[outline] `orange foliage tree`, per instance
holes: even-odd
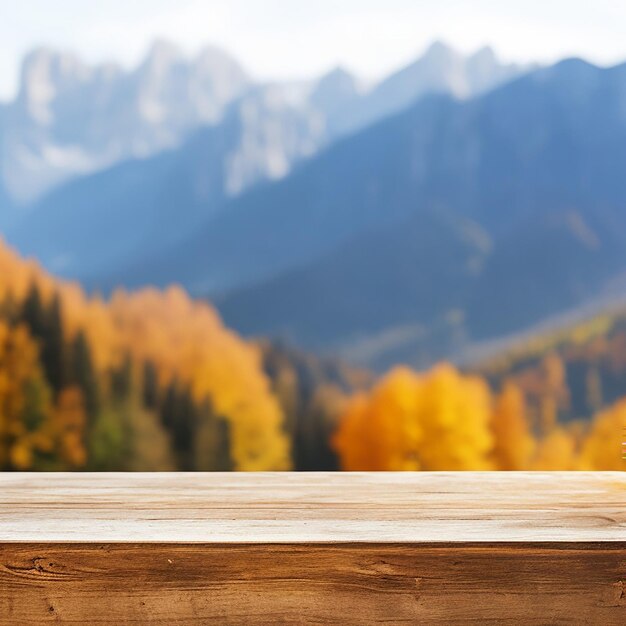
[[[334,439],[334,444],[340,456],[343,470],[451,470],[486,469],[491,467],[489,454],[493,446],[493,436],[490,430],[490,393],[484,381],[475,377],[461,375],[454,367],[443,364],[424,375],[419,375],[405,368],[398,368],[382,379],[370,393],[358,395],[346,408]]]
[[[386,376],[369,392],[356,394],[347,404],[339,419],[339,425],[333,440],[343,469],[350,470],[573,470],[579,469],[600,470],[625,470],[625,462],[621,457],[621,441],[626,429],[626,398],[599,414],[586,426],[582,422],[565,425],[546,420],[537,424],[537,434],[533,433],[524,394],[516,383],[507,381],[498,395],[493,399],[485,382],[478,377],[461,375],[452,365],[438,365],[426,374],[418,374],[406,368],[395,369]]]
[[[528,468],[530,460],[535,449],[535,441],[530,429],[527,417],[527,409],[524,395],[520,388],[513,382],[507,380],[495,403],[492,421],[492,428],[494,436],[494,445],[493,454],[495,467],[504,470],[522,470]]]
[[[164,292],[148,289],[131,294],[119,290],[108,303],[99,297],[88,298],[78,285],[55,280],[34,263],[24,261],[0,243],[0,302],[10,308],[12,302],[23,302],[34,284],[47,304],[57,296],[62,304],[63,324],[70,344],[82,333],[90,344],[94,367],[100,378],[113,369],[122,367],[126,359],[131,358],[137,367],[148,361],[155,365],[159,384],[166,385],[175,379],[189,388],[198,404],[209,402],[214,412],[229,423],[231,465],[238,470],[282,470],[290,468],[290,444],[284,429],[282,410],[271,391],[269,382],[262,369],[258,350],[224,327],[217,313],[208,303],[192,301],[182,289],[172,288]],[[58,398],[57,414],[67,423],[77,424],[77,397],[66,394]],[[81,455],[75,451],[74,458],[78,459]]]
[[[0,468],[21,470],[40,469],[66,469],[82,466],[85,462],[85,450],[83,444],[84,417],[80,392],[69,389],[60,396],[57,406],[53,405],[51,391],[40,368],[38,347],[24,326],[12,328],[0,320]]]
[[[599,413],[593,423],[587,436],[583,442],[580,461],[581,469],[592,470],[626,470],[626,461],[622,456],[624,448],[623,443],[626,439],[626,398],[619,401],[612,406]]]

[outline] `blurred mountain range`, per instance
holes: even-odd
[[[69,170],[33,202],[13,211],[13,224],[3,229],[21,252],[39,257],[48,268],[99,290],[176,282],[215,301],[228,323],[245,334],[277,336],[309,349],[337,354],[359,363],[382,368],[399,361],[422,365],[460,352],[473,343],[509,334],[608,293],[626,272],[626,181],[620,169],[626,160],[626,65],[605,69],[574,59],[540,69],[501,65],[488,48],[466,58],[442,44],[435,44],[416,62],[370,88],[344,70],[336,70],[318,80],[269,85],[256,84],[230,59],[211,80],[203,73],[204,100],[189,85],[197,64],[161,43],[150,53],[166,60],[156,66],[180,69],[153,73],[168,77],[148,98],[160,112],[122,135],[125,153],[91,166],[95,172],[81,176]],[[61,137],[42,113],[39,125],[46,128],[28,145],[41,156],[50,137]],[[19,126],[3,125],[4,155],[15,140]],[[5,183],[16,206],[15,179],[3,170]],[[173,94],[184,94],[181,115]],[[222,95],[213,99],[205,95],[211,90]],[[123,74],[128,82],[140,71]]]
[[[206,48],[194,59],[187,60],[176,47],[160,40],[155,43],[142,63],[130,72],[114,64],[88,66],[73,54],[42,48],[28,54],[23,62],[18,93],[14,101],[6,105],[3,112],[2,173],[6,186],[18,200],[31,200],[65,179],[103,168],[124,159],[147,156],[178,144],[185,134],[203,124],[214,123],[221,119],[225,106],[249,87],[249,78],[236,61],[216,48]]]
[[[245,333],[279,335],[309,348],[333,351],[360,362],[384,366],[401,359],[425,363],[457,352],[469,343],[511,333],[604,293],[626,270],[626,183],[620,169],[626,158],[626,109],[622,106],[626,85],[626,65],[603,70],[576,59],[526,75],[473,100],[462,102],[443,95],[427,97],[410,108],[336,144],[295,170],[285,181],[257,188],[228,203],[228,208],[183,243],[116,274],[114,282],[136,283],[181,280],[192,290],[215,297],[227,321]]]
[[[101,276],[136,259],[148,258],[194,231],[200,224],[218,214],[227,202],[257,183],[284,178],[298,161],[311,157],[340,138],[401,109],[424,94],[440,92],[466,98],[521,72],[521,67],[500,64],[488,47],[467,58],[441,43],[434,43],[419,60],[366,90],[357,79],[339,68],[315,81],[270,85],[253,83],[230,57],[208,48],[195,59],[186,60],[172,44],[156,43],[141,66],[128,74],[119,69],[87,68],[72,56],[45,51],[34,52],[25,59],[21,93],[5,114],[9,131],[4,134],[5,186],[14,191],[14,205],[27,192],[32,203],[5,213],[4,227],[14,220],[13,238],[28,253],[36,254],[51,270],[70,276]],[[90,175],[77,176],[76,162],[57,156],[70,153],[83,155],[79,170],[99,170]],[[52,186],[46,194],[33,201],[31,197]]]
[[[466,98],[520,71],[516,66],[500,65],[492,51],[485,48],[467,59],[443,44],[434,44],[418,61],[368,90],[361,89],[360,81],[340,68],[319,79],[286,84],[264,85],[254,81],[235,59],[217,48],[207,47],[193,58],[186,58],[174,44],[157,40],[139,66],[128,71],[113,63],[90,67],[71,53],[42,48],[29,53],[23,61],[18,96],[0,110],[1,173],[4,184],[16,200],[28,203],[67,179],[97,171],[131,158],[143,158],[180,145],[191,132],[205,125],[218,125],[228,116],[231,105],[237,110],[244,127],[240,136],[223,156],[227,190],[234,195],[259,179],[285,176],[296,159],[310,155],[335,136],[355,130],[404,107],[424,92],[444,91]]]

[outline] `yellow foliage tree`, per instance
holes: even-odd
[[[24,327],[11,328],[0,320],[0,468],[25,470],[33,468],[36,452],[52,450],[54,443],[50,430],[50,394],[39,365],[37,346]]]
[[[170,288],[164,294],[153,290],[146,290],[130,295],[122,291],[115,293],[110,305],[116,338],[111,344],[123,347],[139,362],[151,361],[156,364],[162,384],[177,378],[188,384],[195,399],[199,402],[210,397],[213,413],[228,420],[230,428],[231,455],[235,470],[243,471],[285,470],[290,468],[289,440],[283,426],[284,417],[277,401],[270,390],[269,381],[262,370],[260,355],[257,348],[246,343],[235,334],[225,328],[215,310],[207,304],[193,301],[179,288]]]
[[[87,456],[84,441],[84,434],[86,423],[84,404],[81,390],[75,387],[69,387],[62,390],[54,408],[52,425],[54,438],[57,445],[59,459],[70,467],[80,467],[86,464]]]
[[[422,377],[405,368],[398,368],[385,377],[369,394],[360,394],[347,406],[333,441],[345,470],[481,470],[491,467],[489,456],[493,443],[493,437],[490,431],[490,393],[485,383],[480,378],[463,376],[453,367],[444,363]]]
[[[359,394],[348,404],[340,421],[340,427],[334,438],[334,444],[340,456],[342,467],[347,470],[375,471],[386,470],[421,470],[417,454],[422,435],[418,414],[420,398],[419,390],[422,385],[421,378],[406,368],[398,368],[381,380],[369,394]]]
[[[447,364],[443,364],[434,368],[426,377],[425,396],[421,420],[424,426],[424,444],[420,453],[424,469],[431,470],[483,470],[492,469],[490,455],[493,444],[493,436],[490,429],[491,413],[491,396],[487,384],[479,377],[462,375],[453,367]]]
[[[507,381],[497,399],[494,410],[492,422],[492,428],[495,441],[493,453],[495,468],[502,470],[520,470],[527,469],[535,448],[535,442],[528,423],[526,402],[523,393],[515,383]]]
[[[528,469],[546,471],[566,471],[578,469],[578,460],[576,452],[576,444],[574,436],[563,427],[555,427],[540,441],[535,455]]]
[[[626,461],[623,457],[624,447],[623,443],[626,439],[626,397],[597,415],[592,424],[589,432],[583,443],[581,453],[581,469],[590,470],[622,470],[626,470]]]

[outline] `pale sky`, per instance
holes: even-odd
[[[432,40],[440,39],[466,52],[490,44],[504,60],[551,62],[566,56],[578,55],[600,64],[612,64],[626,59],[626,4],[625,0],[419,0],[98,0],[0,0],[0,98],[5,99],[14,94],[21,56],[32,47],[43,45],[72,50],[90,62],[115,60],[129,66],[137,63],[154,38],[169,38],[191,54],[209,42],[228,50],[254,75],[261,79],[279,79],[314,76],[341,64],[366,78],[377,78],[416,57]]]

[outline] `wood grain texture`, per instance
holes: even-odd
[[[602,545],[445,544],[441,545],[346,544],[314,545],[211,545],[149,544],[79,545],[24,544],[0,547],[0,613],[3,625],[44,624],[222,624],[365,624],[378,623],[465,624],[472,623],[624,625],[626,616],[625,577],[625,544]]]
[[[163,624],[470,624],[626,624],[626,476],[620,473],[572,474],[440,474],[228,474],[104,475],[0,474],[0,625],[13,626],[32,624],[114,625]]]
[[[560,473],[531,473],[271,474],[0,474],[0,541],[46,542],[293,543],[365,542],[394,543],[499,541],[504,542],[551,541],[626,541],[626,473]]]

